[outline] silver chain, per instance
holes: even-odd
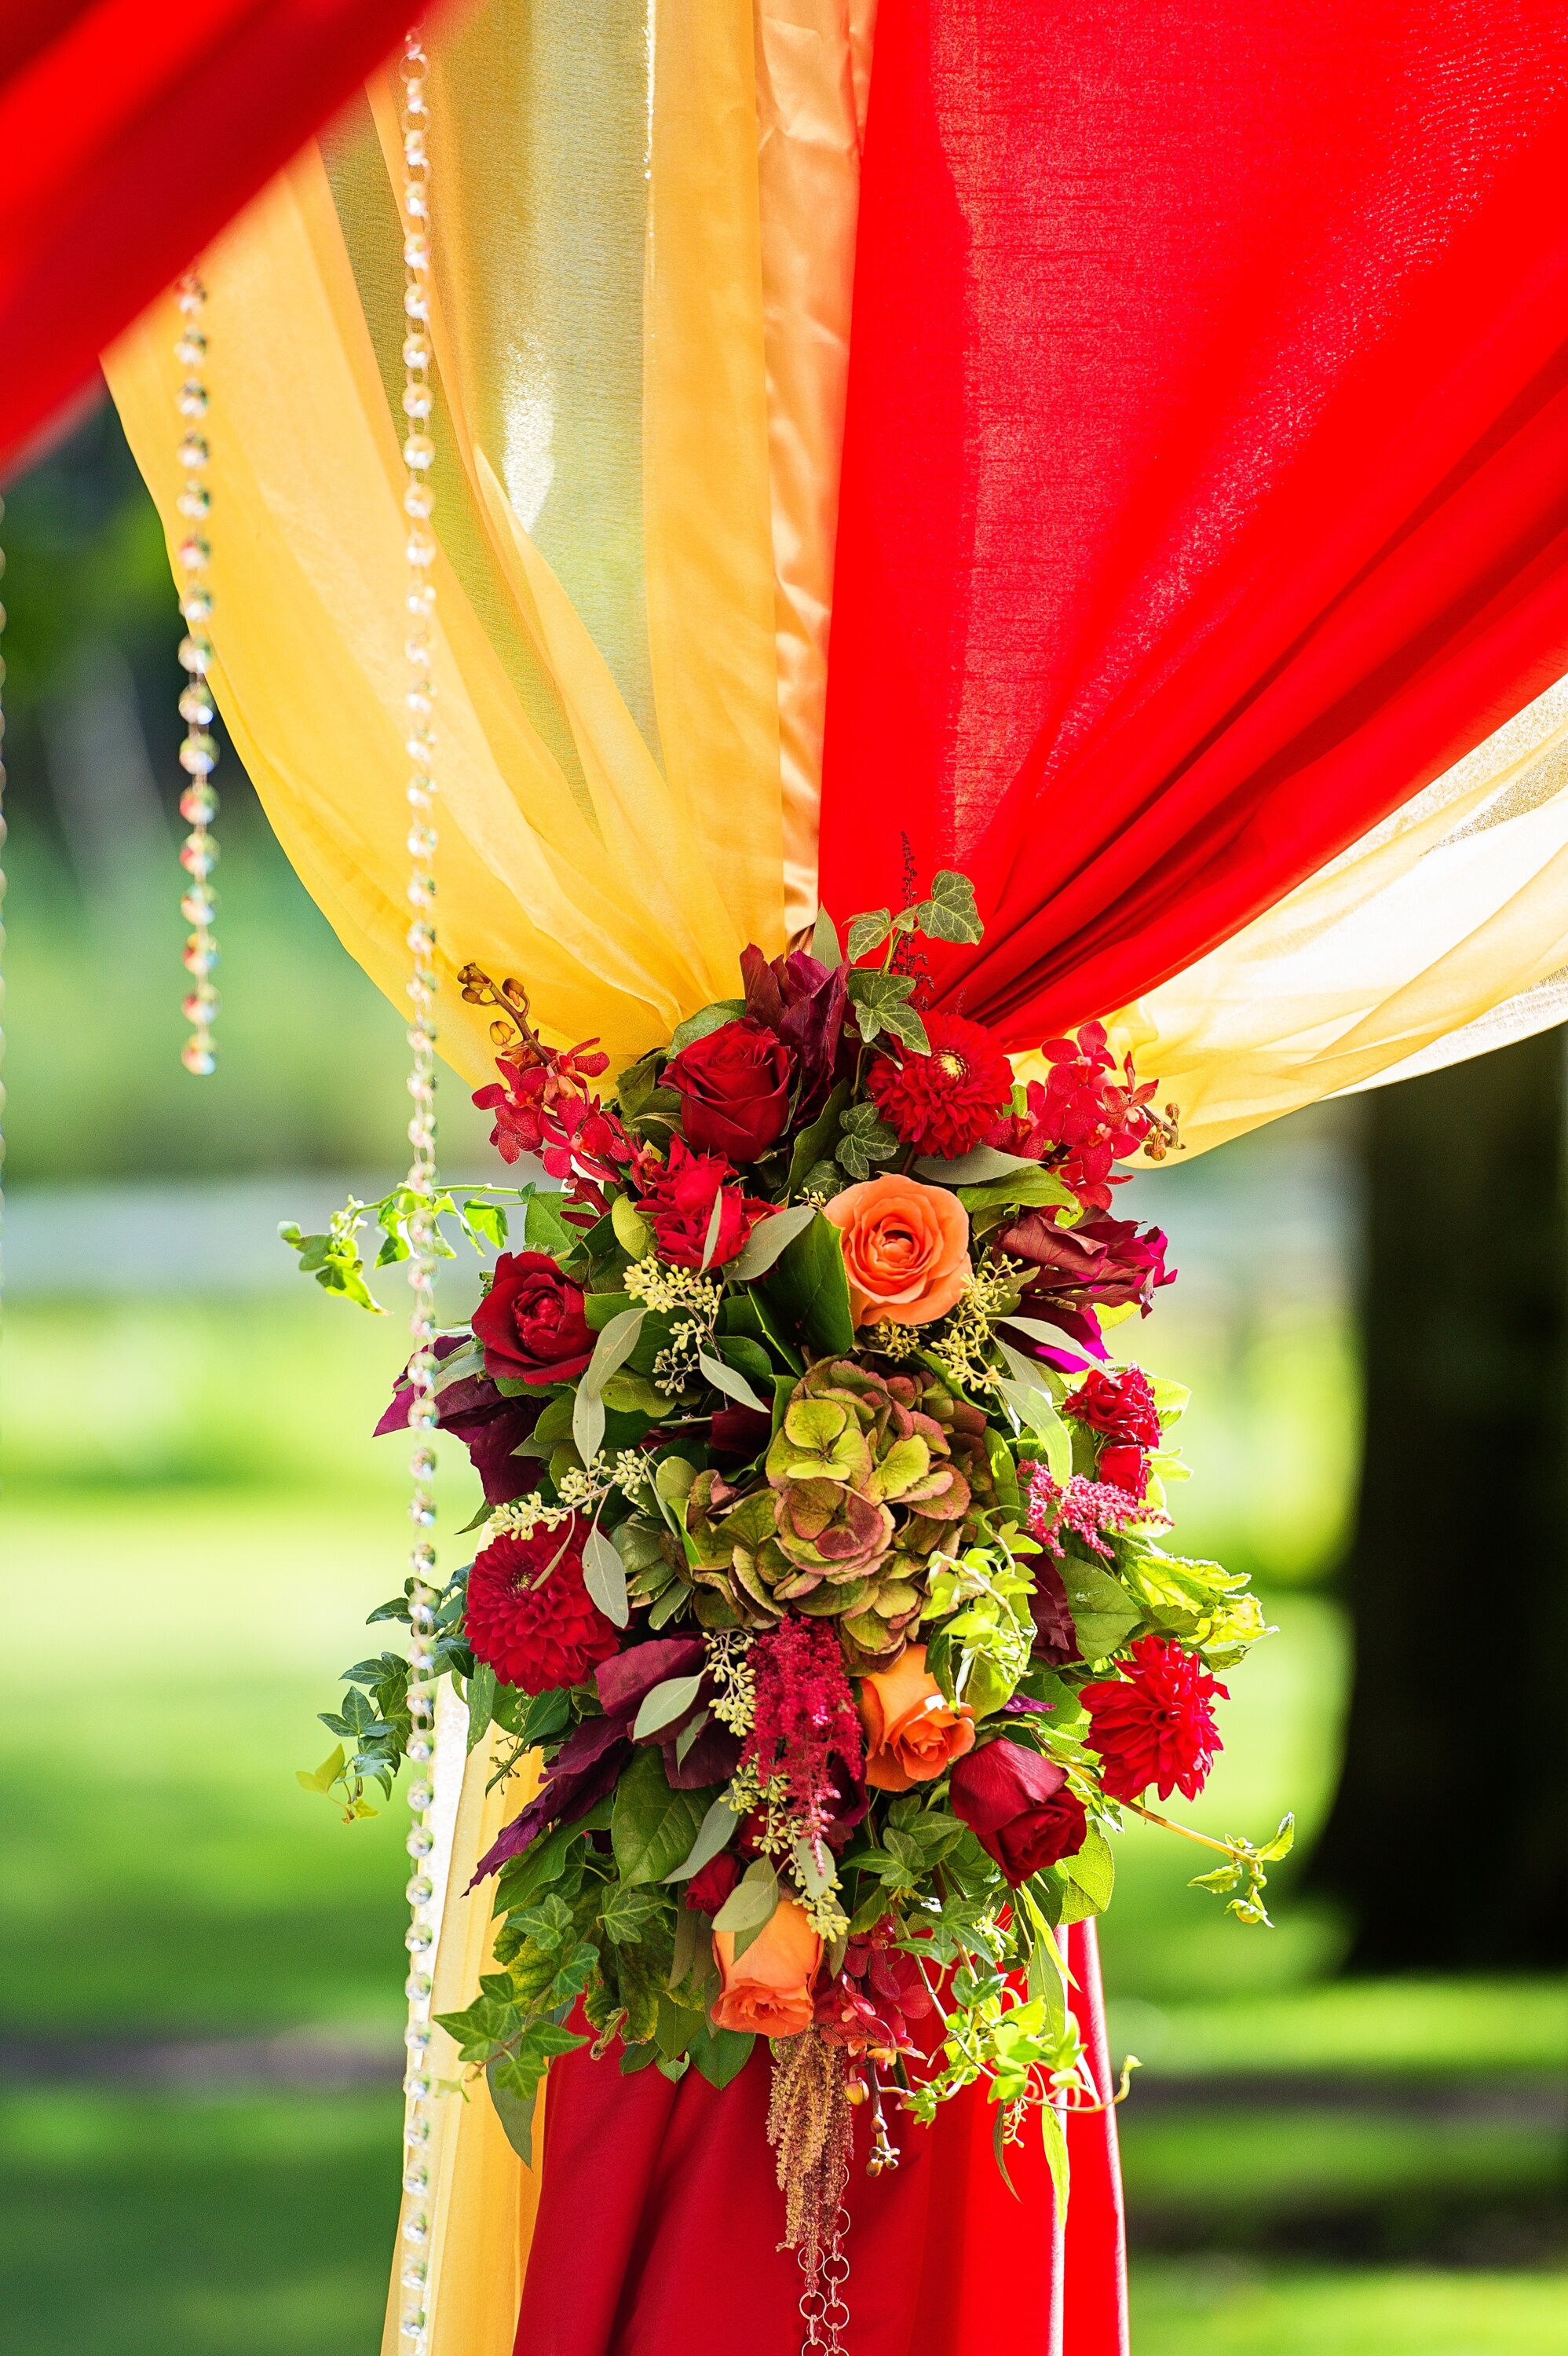
[[[801,2243],[799,2255],[805,2284],[799,2304],[802,2325],[802,2356],[848,2356],[848,2308],[846,2294],[850,2268],[847,2244],[850,2221],[844,2199],[848,2175],[848,2152],[839,2159],[835,2188],[837,2205],[832,2226],[824,2244]]]
[[[426,55],[417,28],[406,36],[403,60],[404,367],[406,563],[406,689],[409,826],[410,1097],[408,1186],[416,1202],[409,1222],[411,1305],[411,1491],[409,1743],[409,1902],[404,2148],[400,2338],[410,2356],[428,2356],[429,2148],[434,2093],[429,2067],[434,1889],[426,1865],[434,1841],[430,1822],[434,1711],[435,1548],[426,1534],[434,1522],[435,1337],[435,1044],[434,799],[433,562],[431,413]]]
[[[187,879],[180,909],[190,927],[182,959],[189,979],[181,1011],[192,1027],[180,1057],[187,1072],[205,1077],[216,1068],[211,1026],[219,1004],[211,976],[219,957],[213,927],[215,899],[209,879],[219,854],[210,830],[219,804],[211,779],[219,751],[210,728],[215,715],[208,674],[214,651],[208,629],[214,604],[207,575],[212,554],[207,529],[212,501],[207,477],[210,452],[203,427],[210,402],[207,383],[206,288],[200,275],[190,270],[177,283],[176,296],[182,325],[173,353],[186,371],[176,399],[184,429],[177,454],[183,479],[176,504],[185,528],[176,551],[181,577],[180,610],[186,625],[178,658],[188,677],[178,703],[187,729],[178,755],[187,778],[178,807],[190,830],[178,853]]]

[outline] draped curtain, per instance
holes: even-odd
[[[360,85],[412,18],[408,0],[16,0],[0,14],[0,466],[95,372],[98,353]]]

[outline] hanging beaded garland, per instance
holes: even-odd
[[[435,451],[427,426],[432,412],[425,74],[427,57],[417,29],[406,37],[403,65],[404,389],[407,541],[406,611],[409,902],[411,1158],[407,1183],[418,1205],[408,1224],[411,1295],[409,1425],[413,1437],[410,1515],[415,1532],[410,1557],[411,1676],[409,1685],[411,1786],[409,1904],[404,2150],[400,2337],[412,2356],[428,2356],[430,2325],[426,2301],[432,2085],[429,2067],[434,1889],[425,1864],[433,1844],[431,1824],[434,1697],[435,1551],[425,1533],[434,1522],[435,1335],[435,991],[433,712],[433,496],[429,478]]]
[[[183,325],[173,352],[186,372],[176,398],[184,430],[177,455],[184,477],[176,505],[186,528],[176,552],[181,575],[180,610],[187,626],[178,655],[188,680],[178,701],[187,732],[178,755],[187,780],[178,808],[189,830],[179,853],[187,881],[180,909],[191,929],[183,954],[188,982],[182,1011],[192,1029],[182,1049],[182,1063],[194,1076],[210,1076],[216,1065],[211,1026],[219,1004],[211,976],[219,958],[213,928],[215,896],[209,881],[219,852],[211,830],[219,807],[211,779],[218,755],[211,726],[215,715],[208,679],[213,649],[207,627],[213,607],[207,576],[211,552],[207,526],[212,502],[207,479],[209,448],[203,427],[209,402],[205,378],[207,289],[194,270],[180,278],[176,294]]]

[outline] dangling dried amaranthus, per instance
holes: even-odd
[[[773,2078],[767,2132],[777,2156],[777,2177],[785,2198],[785,2245],[796,2250],[809,2284],[836,2232],[849,2163],[851,2120],[844,2049],[827,2044],[814,2027],[794,2037],[773,2040]]]

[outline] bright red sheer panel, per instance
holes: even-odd
[[[944,862],[974,874],[991,928],[984,948],[946,960],[944,993],[1021,1045],[1134,997],[1241,927],[1568,668],[1568,19],[1558,0],[885,0],[879,18],[863,184],[830,679],[823,823],[823,899],[837,915],[902,895],[901,824],[921,881]]]
[[[82,386],[107,346],[369,74],[419,10],[413,0],[59,0],[16,2],[0,9],[0,465]]]
[[[613,2057],[595,2062],[582,2051],[552,2063],[546,2100],[541,2190],[516,2343],[517,2356],[799,2356],[801,2279],[795,2259],[777,2247],[784,2207],[765,2133],[770,2072],[764,2050],[721,2094],[690,2071],[674,2086],[651,2069],[624,2080]],[[1015,2197],[997,2172],[991,2142],[995,2114],[978,2090],[953,2101],[930,2131],[893,2120],[902,2164],[879,2179],[864,2174],[869,2124],[861,2113],[847,2198],[850,2214],[848,2345],[867,2356],[1126,2356],[1125,2252],[1114,2110],[1076,2115],[1068,2123],[1072,2186],[1065,2231],[1058,2233],[1039,2137],[1030,2132],[1008,2155]],[[1086,1922],[1068,1933],[1074,2005],[1103,2099],[1112,2093],[1093,1923]]]

